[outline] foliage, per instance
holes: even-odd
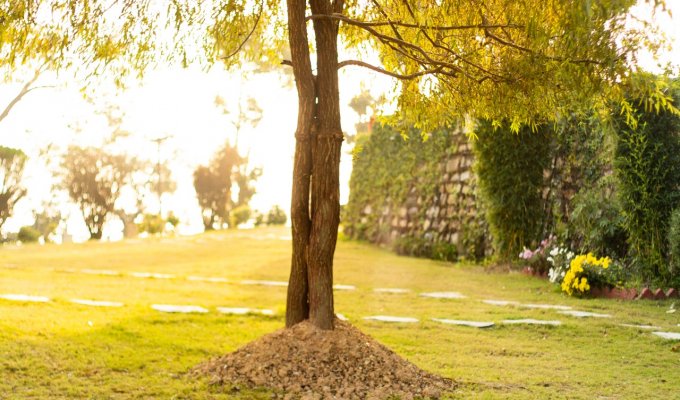
[[[236,207],[247,206],[255,191],[252,184],[261,174],[261,170],[256,168],[248,170],[248,159],[239,155],[237,147],[227,143],[218,150],[208,166],[199,166],[194,172],[194,186],[199,204],[202,211],[204,227],[207,231],[226,224],[230,228],[235,226],[230,218],[230,214]],[[234,200],[233,187],[238,187],[238,194]]]
[[[33,229],[37,230],[47,243],[50,239],[50,235],[52,235],[59,225],[62,220],[62,215],[60,211],[51,207],[47,207],[38,213],[34,211],[34,223],[32,226]]]
[[[166,220],[157,214],[153,214],[145,213],[142,220],[138,225],[139,232],[146,232],[152,235],[161,233],[164,231]]]
[[[247,223],[251,216],[252,211],[248,205],[240,205],[231,210],[230,215],[230,226],[237,227],[242,224]]]
[[[446,219],[432,212],[440,204],[439,197],[444,195],[447,182],[443,177],[442,166],[457,149],[461,138],[465,140],[464,135],[454,129],[443,129],[423,137],[421,132],[414,129],[406,136],[402,136],[393,128],[387,125],[376,124],[370,136],[359,136],[350,181],[350,197],[343,216],[344,232],[351,238],[392,245],[397,253],[440,259],[452,260],[462,257],[477,259],[484,256],[486,229],[475,215],[475,210],[470,209],[456,198],[447,205],[457,212],[448,218],[459,227],[458,239],[454,241],[445,238],[429,225],[432,220]],[[395,219],[408,221],[407,226],[398,228],[393,225]],[[398,237],[393,238],[391,232],[397,232]],[[466,182],[471,188],[474,183]]]
[[[170,212],[166,218],[166,222],[170,224],[173,228],[175,228],[179,225],[180,221],[180,219],[172,212]]]
[[[278,205],[274,205],[268,212],[266,218],[266,225],[284,225],[287,221],[287,216],[284,210],[279,207]]]
[[[544,220],[544,203],[542,197],[542,189],[544,185],[544,170],[548,167],[550,143],[552,131],[546,126],[540,126],[535,133],[528,127],[523,127],[516,133],[511,132],[511,127],[507,123],[497,126],[489,121],[480,121],[475,131],[477,138],[473,143],[475,157],[475,171],[477,175],[480,194],[482,198],[486,217],[493,238],[495,254],[501,260],[513,260],[525,245],[531,245],[539,241]]]
[[[670,282],[672,287],[678,287],[680,284],[680,213],[680,207],[674,210],[671,217],[668,235],[669,257],[669,275],[675,278]]]
[[[0,228],[12,214],[14,207],[18,201],[26,195],[27,191],[21,186],[21,181],[27,157],[23,151],[16,149],[0,146]]]
[[[580,252],[591,250],[598,254],[602,254],[613,257],[621,258],[627,256],[627,233],[624,227],[624,217],[614,188],[613,175],[602,179],[593,187],[583,187],[572,200],[572,211],[569,220],[569,226],[572,242]]]
[[[623,116],[613,121],[617,139],[615,170],[619,184],[618,192],[623,214],[623,225],[627,233],[631,252],[640,275],[646,282],[665,283],[675,278],[668,268],[669,251],[667,239],[671,214],[680,204],[680,116],[665,109],[656,107],[638,98],[632,98],[634,120],[624,120]],[[676,90],[672,93],[677,102],[680,98],[678,90],[669,85],[668,91]]]
[[[594,226],[583,226],[590,223],[588,217],[596,217],[600,223],[606,223],[603,219],[610,217],[610,224],[615,224],[613,213],[606,212],[602,215],[594,216],[603,206],[608,210],[615,206],[614,183],[610,177],[614,154],[611,135],[597,115],[590,112],[586,114],[573,113],[555,122],[555,133],[551,150],[552,158],[549,170],[548,214],[552,215],[553,221],[548,220],[544,230],[554,232],[571,247],[585,251],[599,248],[602,243],[592,244],[593,240],[599,238],[599,232],[593,231]],[[598,253],[610,253],[598,251]]]
[[[457,246],[450,243],[442,242],[433,242],[424,238],[407,236],[397,238],[393,246],[394,249],[397,254],[417,257],[432,258],[430,259],[454,262],[458,260],[458,251]]]
[[[130,182],[130,177],[138,168],[138,161],[134,158],[123,155],[111,154],[101,148],[70,146],[62,158],[61,171],[62,186],[68,193],[70,197],[79,207],[90,235],[91,239],[101,239],[103,227],[108,216],[114,211],[116,202],[121,194],[121,189]]]
[[[23,243],[34,243],[38,241],[42,235],[40,231],[30,226],[24,226],[20,228],[17,237],[17,239]]]
[[[261,226],[265,224],[265,215],[258,210],[255,210],[253,214],[254,220],[254,226],[257,227]]]

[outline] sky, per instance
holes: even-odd
[[[249,153],[251,165],[261,167],[263,172],[256,184],[257,193],[251,202],[251,208],[265,212],[275,204],[288,211],[290,204],[295,127],[297,114],[297,94],[286,75],[275,72],[244,77],[238,73],[227,73],[218,65],[207,71],[196,68],[166,68],[149,71],[141,82],[133,82],[126,91],[115,91],[104,84],[100,87],[88,87],[88,92],[97,94],[91,101],[86,101],[76,81],[50,73],[44,73],[36,84],[50,86],[29,93],[0,124],[0,145],[21,148],[30,157],[24,176],[29,193],[15,208],[15,215],[3,227],[4,232],[16,232],[21,226],[33,223],[32,211],[40,208],[43,202],[54,195],[59,202],[66,202],[66,194],[51,190],[51,184],[56,181],[49,170],[57,168],[58,159],[46,166],[46,159],[39,157],[39,151],[50,144],[56,149],[65,149],[70,143],[99,146],[113,129],[107,125],[105,116],[96,113],[108,105],[119,106],[123,116],[122,129],[131,133],[127,141],[134,154],[153,162],[157,162],[159,154],[153,138],[168,137],[161,148],[160,158],[170,166],[177,185],[177,192],[163,197],[163,210],[172,210],[180,219],[180,234],[190,234],[202,231],[200,212],[193,187],[192,172],[199,164],[207,164],[215,150],[227,140],[233,141],[235,132],[230,115],[224,115],[214,102],[216,96],[224,97],[227,109],[236,112],[239,99],[255,98],[263,112],[263,118],[256,127],[245,126],[238,137],[241,154]],[[347,104],[360,91],[362,86],[367,87],[376,98],[395,87],[392,79],[364,69],[344,68],[340,74],[342,128],[347,133],[353,135],[358,116]],[[680,24],[663,15],[655,17],[655,22],[671,40],[672,50],[664,53],[660,61],[680,64]],[[69,221],[59,229],[73,235],[75,240],[87,240],[87,233],[78,208],[72,205],[64,209]],[[351,145],[344,141],[341,165],[341,203],[346,203],[349,195],[348,185],[351,172]],[[0,109],[4,107],[21,87],[20,82],[0,84]],[[104,239],[115,240],[121,237],[122,223],[112,220],[105,229]],[[668,0],[667,4],[676,20],[680,20],[680,0]],[[655,61],[643,54],[639,59],[646,69],[659,72]],[[157,212],[158,206],[156,198],[148,198],[149,212]],[[645,16],[649,13],[645,7],[638,7],[633,11]]]

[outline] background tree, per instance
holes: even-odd
[[[355,135],[346,134],[348,143],[356,142],[356,137],[370,132],[371,126],[378,110],[376,109],[386,100],[383,98],[375,99],[367,88],[362,83],[360,93],[353,97],[348,104],[358,116],[359,120],[355,125]]]
[[[247,206],[255,191],[252,183],[262,174],[259,169],[248,170],[248,159],[239,154],[237,148],[227,142],[214,156],[209,166],[199,166],[194,172],[194,186],[199,204],[202,210],[204,226],[205,230],[211,230],[223,226],[234,227],[238,224],[236,220],[232,221],[230,217],[231,211],[239,207]],[[232,192],[233,188],[238,189],[238,195]]]
[[[27,157],[23,151],[7,147],[0,146],[0,229],[12,214],[14,207],[18,201],[26,195],[27,191],[21,186],[21,181]]]
[[[285,211],[278,206],[279,205],[274,205],[268,212],[266,217],[266,221],[267,225],[284,225],[287,221],[287,217]]]
[[[35,229],[46,242],[50,242],[50,237],[56,230],[63,219],[61,212],[51,204],[49,204],[44,206],[40,212],[34,212],[34,222],[31,228]]]
[[[101,239],[104,225],[108,217],[114,210],[122,189],[129,181],[131,175],[138,168],[136,159],[123,155],[111,154],[100,148],[71,146],[63,157],[61,168],[62,186],[68,193],[71,199],[79,206],[91,239]]]

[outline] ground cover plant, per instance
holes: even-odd
[[[191,399],[271,398],[270,392],[239,387],[210,385],[207,378],[190,374],[193,368],[209,359],[221,356],[284,326],[286,288],[238,284],[243,280],[286,281],[290,249],[289,232],[284,228],[263,228],[251,231],[216,232],[197,236],[102,243],[11,247],[3,246],[0,264],[0,293],[20,293],[50,297],[51,303],[23,303],[0,299],[0,397],[12,399],[106,398],[119,399],[168,398]],[[680,389],[678,342],[666,341],[641,328],[624,327],[619,324],[655,325],[666,331],[680,332],[680,313],[671,313],[673,300],[625,302],[567,297],[547,281],[515,273],[489,273],[481,267],[402,257],[365,244],[341,241],[338,246],[335,275],[337,283],[357,286],[356,290],[336,291],[337,310],[360,329],[421,368],[457,381],[457,389],[444,398],[619,398],[672,398]],[[550,310],[485,304],[484,298],[570,306],[577,310],[609,314],[611,318],[579,319]],[[151,309],[152,304],[200,305],[210,311],[204,314],[165,314]],[[440,324],[429,319],[440,318],[497,322],[495,326],[484,330]],[[222,315],[215,312],[218,306],[274,309],[275,315]],[[370,315],[393,315],[419,318],[418,324],[388,324],[361,319]],[[74,298],[125,302],[122,308],[95,308],[69,303]],[[561,326],[503,325],[501,320],[521,318],[562,321]],[[419,297],[419,292],[457,291],[468,297],[452,300]],[[175,275],[169,279],[133,277],[132,271]],[[408,288],[406,293],[375,293],[374,288]],[[195,280],[200,277],[223,277],[229,282]],[[90,272],[115,273],[119,275],[95,275]]]

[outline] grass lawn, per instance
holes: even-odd
[[[219,232],[197,236],[104,243],[11,247],[0,248],[0,292],[47,296],[53,300],[48,303],[23,303],[0,299],[0,399],[238,399],[271,398],[267,392],[213,386],[188,372],[196,365],[212,357],[227,353],[262,335],[283,327],[286,288],[242,285],[237,283],[246,279],[287,281],[291,244],[286,229],[261,229],[250,231]],[[644,330],[619,326],[624,323],[658,325],[666,331],[680,332],[680,313],[667,313],[673,301],[629,301],[566,298],[546,281],[516,273],[487,273],[483,268],[402,257],[362,243],[339,242],[335,260],[335,283],[357,286],[357,291],[336,291],[336,311],[348,317],[352,323],[422,368],[457,380],[461,385],[449,398],[596,399],[668,399],[680,397],[680,342],[665,341]],[[575,318],[552,311],[483,304],[483,298],[564,305],[579,310],[611,314],[612,319]],[[276,316],[234,316],[217,314],[216,306],[271,308]],[[200,305],[211,310],[206,314],[165,314],[151,309],[152,304]],[[497,322],[496,326],[486,329],[449,326],[434,322],[430,318],[460,319]],[[388,324],[361,320],[363,316],[380,314],[420,318],[418,324]],[[502,325],[501,320],[519,318],[562,320],[562,326]],[[418,297],[423,291],[458,291],[469,297],[460,301]],[[72,304],[72,298],[125,302],[122,308],[102,308]],[[174,279],[135,278],[129,272],[173,273]],[[187,281],[188,276],[225,277],[229,283]],[[407,294],[373,293],[376,287],[410,288]],[[120,276],[83,274],[82,269],[115,270]]]

